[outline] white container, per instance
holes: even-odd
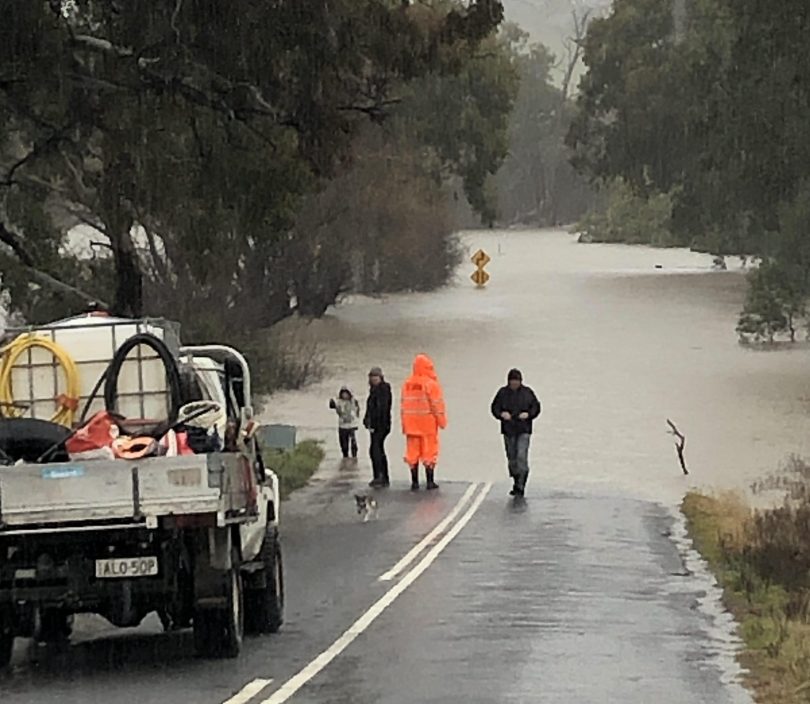
[[[176,324],[158,320],[136,320],[95,315],[88,315],[59,321],[49,325],[22,331],[49,339],[61,347],[75,362],[79,375],[80,399],[76,422],[93,391],[118,349],[126,340],[139,333],[149,333],[163,340],[176,356],[179,343]],[[151,348],[141,345],[131,351],[122,366],[118,381],[118,412],[129,418],[162,419],[167,418],[170,400],[163,363]],[[68,391],[64,372],[48,350],[38,347],[32,347],[16,360],[12,373],[12,385],[15,402],[29,406],[24,416],[48,420],[58,408],[56,398]],[[87,416],[104,408],[104,383],[99,386]]]

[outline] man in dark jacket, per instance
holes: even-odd
[[[392,397],[390,384],[385,381],[382,370],[378,367],[373,367],[369,374],[369,393],[364,420],[364,426],[370,431],[370,455],[373,471],[373,478],[369,485],[373,487],[386,487],[390,485],[387,457],[385,451],[384,443],[391,430],[391,419]]]
[[[492,402],[491,409],[493,416],[501,422],[501,431],[503,435],[510,476],[514,479],[514,485],[510,495],[522,497],[525,491],[525,487],[529,472],[528,456],[533,422],[541,413],[541,405],[532,389],[524,385],[521,372],[517,369],[511,369],[508,374],[508,384],[499,390]]]

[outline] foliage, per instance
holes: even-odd
[[[589,69],[582,82],[578,114],[569,134],[578,167],[597,180],[622,176],[636,189],[669,192],[678,187],[675,212],[677,226],[693,234],[719,227],[733,240],[736,254],[759,248],[764,233],[776,228],[778,203],[793,200],[802,180],[810,174],[805,117],[810,106],[808,59],[802,51],[804,27],[810,19],[810,8],[798,0],[782,0],[773,9],[749,0],[695,0],[688,5],[688,20],[682,36],[676,36],[670,0],[617,0],[609,17],[593,21],[587,37],[584,60]]]
[[[437,182],[431,165],[436,159],[425,159],[422,151],[400,129],[398,121],[394,120],[383,127],[370,126],[362,130],[354,145],[355,155],[350,165],[327,183],[322,191],[307,198],[296,222],[295,248],[292,259],[310,263],[307,268],[297,267],[301,275],[309,278],[295,289],[311,292],[298,302],[299,309],[318,316],[342,293],[351,290],[371,294],[389,293],[406,290],[429,290],[445,284],[458,262],[456,242],[452,235],[455,223],[451,213],[449,188]]]
[[[765,341],[773,343],[778,334],[789,332],[791,341],[795,341],[797,320],[804,316],[805,310],[805,299],[800,293],[787,279],[781,269],[771,263],[765,263],[749,274],[749,286],[744,307],[739,319],[737,330],[743,340]]]
[[[757,696],[757,701],[769,704],[805,701],[805,684],[810,678],[810,551],[810,469],[806,463],[794,458],[785,472],[760,485],[759,489],[782,489],[787,495],[784,503],[773,508],[753,511],[736,495],[709,496],[690,492],[685,498],[682,507],[695,547],[706,559],[724,591],[724,600],[740,625],[740,632],[746,647],[740,658],[750,673],[746,676]]]
[[[296,214],[298,199],[347,156],[360,116],[381,120],[402,83],[424,75],[453,76],[502,19],[502,7],[493,0],[474,1],[466,10],[452,2],[426,22],[417,10],[381,0],[328,2],[217,3],[204,0],[181,2],[172,7],[137,3],[88,2],[26,3],[24,11],[6,1],[0,11],[12,21],[3,24],[0,58],[0,106],[4,123],[2,162],[8,166],[3,191],[45,187],[55,200],[94,224],[109,243],[116,274],[115,306],[128,314],[143,308],[141,264],[131,232],[136,223],[149,235],[150,266],[167,278],[192,278],[207,286],[212,253],[225,258],[220,268],[233,278],[269,277],[258,268],[274,253]],[[13,221],[4,206],[4,242],[18,258],[32,252],[23,222]],[[282,312],[274,305],[265,315],[272,319]]]
[[[542,44],[529,44],[527,35],[516,28],[510,27],[504,32],[511,46],[520,79],[520,85],[509,125],[509,154],[497,176],[498,199],[502,219],[508,222],[519,222],[544,226],[570,222],[582,215],[591,198],[591,192],[584,180],[572,169],[564,139],[574,108],[562,89],[553,83],[552,74],[557,60]]]
[[[252,374],[252,382],[257,389],[273,391],[296,389],[310,383],[316,382],[322,378],[324,369],[324,359],[317,342],[306,334],[306,329],[299,326],[290,326],[278,325],[268,332],[264,331],[250,335],[240,346],[250,365]]]
[[[305,440],[298,443],[294,449],[287,451],[267,451],[263,452],[264,461],[269,468],[276,472],[279,478],[281,498],[286,500],[293,491],[305,487],[312,476],[319,468],[324,458],[325,454],[321,443],[313,440]]]
[[[807,294],[806,275],[796,268],[806,268],[806,232],[810,211],[806,183],[810,175],[810,56],[805,49],[810,7],[804,0],[783,0],[768,4],[750,0],[690,0],[682,27],[676,27],[671,0],[615,0],[610,15],[591,23],[583,51],[587,72],[581,82],[577,114],[567,135],[577,168],[597,183],[622,178],[639,194],[670,193],[673,199],[672,226],[678,239],[719,255],[739,254],[759,256],[776,267],[752,278],[753,289],[740,325],[746,334],[767,338],[790,326],[790,318],[801,311]],[[794,210],[793,220],[785,215],[786,208]],[[781,276],[785,281],[774,287],[774,279]]]
[[[408,89],[408,98],[399,114],[397,128],[414,141],[430,147],[436,158],[434,163],[461,178],[465,194],[473,208],[489,226],[495,221],[497,204],[488,183],[498,171],[509,150],[508,132],[511,109],[518,90],[519,79],[508,38],[504,36],[491,36],[481,42],[476,51],[457,73],[449,76],[428,75],[412,83]]]
[[[737,330],[744,339],[773,342],[776,336],[788,332],[791,341],[795,341],[797,330],[802,323],[807,324],[808,300],[810,296],[810,209],[810,182],[805,182],[801,186],[795,199],[789,203],[782,203],[778,209],[778,228],[769,234],[762,245],[766,255],[760,266],[749,274],[749,288]]]
[[[588,213],[577,226],[577,231],[582,232],[582,241],[595,242],[621,242],[633,244],[650,244],[661,247],[672,246],[679,244],[671,231],[672,197],[668,194],[658,193],[640,197],[624,180],[618,179],[607,186],[600,195],[603,202]]]
[[[123,315],[159,314],[180,320],[190,339],[247,338],[294,314],[320,315],[356,282],[357,261],[369,260],[369,246],[396,248],[396,261],[378,263],[385,278],[363,280],[363,289],[429,288],[444,283],[454,262],[445,184],[453,174],[462,177],[468,197],[486,219],[493,218],[486,182],[500,165],[515,79],[510,56],[492,37],[504,14],[499,0],[456,1],[408,4],[384,0],[303,0],[296,2],[185,0],[168,4],[90,0],[18,3],[0,0],[0,283],[16,312],[33,322],[73,310],[96,298]],[[309,209],[315,201],[328,202],[336,179],[360,189],[343,195],[362,206],[354,221],[363,225],[350,233],[340,207],[313,223]],[[81,242],[79,254],[65,232],[80,222],[92,228],[93,247]],[[373,159],[402,159],[403,166],[386,172]],[[375,131],[377,142],[369,148],[364,131]],[[456,118],[453,132],[442,132],[451,114]],[[369,220],[383,237],[372,237]]]

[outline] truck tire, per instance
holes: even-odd
[[[276,633],[283,623],[284,593],[283,566],[281,548],[277,532],[274,527],[267,531],[259,558],[263,565],[258,585],[246,591],[245,600],[246,621],[250,632],[259,634]]]
[[[225,605],[217,608],[196,608],[193,620],[193,628],[195,652],[199,657],[234,658],[238,656],[241,650],[244,631],[244,611],[242,581],[238,561],[234,559],[233,566],[225,577]]]
[[[11,660],[15,635],[14,622],[13,613],[8,609],[0,610],[0,670],[4,669],[9,666]]]

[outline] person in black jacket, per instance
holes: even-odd
[[[392,397],[390,384],[385,381],[382,370],[378,367],[373,367],[369,373],[369,393],[364,420],[364,425],[370,432],[370,455],[373,471],[373,478],[369,484],[373,487],[386,487],[390,485],[388,462],[384,447],[385,441],[391,430],[391,419]]]
[[[510,495],[523,497],[529,472],[528,456],[533,422],[541,413],[541,405],[534,392],[530,387],[524,385],[521,372],[517,369],[511,369],[508,374],[507,384],[498,391],[491,405],[491,411],[494,417],[500,421],[508,463],[509,473],[513,479],[514,485]]]

